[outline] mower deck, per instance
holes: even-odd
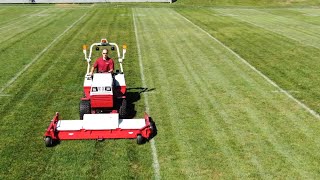
[[[119,119],[119,113],[101,114],[85,114],[83,120],[59,120],[59,113],[57,113],[53,119],[44,135],[46,146],[52,146],[53,141],[68,140],[73,140],[86,139],[90,140],[97,139],[95,140],[110,139],[133,139],[137,138],[137,143],[142,144],[144,140],[149,139],[152,133],[152,128],[149,117],[146,113],[144,119]]]

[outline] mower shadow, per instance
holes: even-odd
[[[157,134],[157,130],[158,132],[156,125],[156,124],[153,120],[151,116],[149,119],[150,120],[150,124],[152,131],[152,133],[148,140],[148,141],[155,137]]]
[[[133,104],[141,99],[141,93],[149,92],[155,90],[155,88],[150,88],[152,89],[147,88],[139,87],[137,88],[127,88],[127,97],[126,95],[127,103],[127,114],[128,112],[127,118],[131,119],[135,117],[136,115],[135,104]]]
[[[140,100],[141,98],[141,94],[155,90],[155,88],[150,88],[152,89],[147,88],[139,87],[137,88],[128,88],[127,91],[127,102],[128,118],[134,118],[136,114],[135,105],[134,103]],[[153,120],[152,117],[149,117],[151,129],[152,129],[152,133],[148,139],[144,139],[146,140],[142,143],[144,144],[154,138],[157,134],[157,129],[156,124]]]

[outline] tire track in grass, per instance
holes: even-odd
[[[134,28],[136,40],[138,53],[138,57],[140,69],[140,74],[143,87],[148,87],[146,83],[144,73],[144,69],[141,55],[140,42],[138,34],[138,32],[136,24],[135,10],[134,9],[132,13],[133,19]],[[152,138],[150,141],[150,143],[152,151],[153,163],[154,173],[155,179],[160,180],[161,178],[160,169],[160,165],[158,159],[157,151],[154,138],[153,140]],[[149,113],[149,106],[148,95],[144,93],[143,93],[145,108],[146,108],[146,112]]]
[[[84,18],[87,14],[83,14],[79,19],[74,22],[64,31],[58,36],[46,47],[38,54],[37,55],[36,57],[32,59],[30,63],[29,63],[20,71],[11,79],[0,89],[0,93],[1,95],[6,88],[7,88],[19,78],[25,71],[41,57],[48,49],[52,47],[52,45],[56,43],[62,36],[72,28],[73,28],[75,24],[76,24]]]

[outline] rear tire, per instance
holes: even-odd
[[[128,114],[127,109],[127,103],[126,99],[123,99],[121,105],[119,109],[119,114],[120,118],[126,118]]]
[[[80,103],[79,112],[80,116],[80,120],[84,120],[83,119],[84,114],[90,114],[91,112],[91,110],[90,101],[85,100],[81,100]]]
[[[45,140],[45,146],[47,147],[51,147],[53,145],[53,141],[51,137],[46,137]]]

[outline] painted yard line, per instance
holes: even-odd
[[[316,112],[303,103],[298,100],[289,93],[283,89],[270,79],[260,71],[258,70],[247,61],[244,59],[238,54],[231,49],[220,41],[214,37],[206,31],[197,25],[192,22],[188,19],[179,13],[176,13],[180,16],[194,26],[204,33],[208,35],[208,36],[226,49],[234,55],[246,65],[262,77],[268,82],[275,87],[281,92],[288,96],[291,99],[307,111],[311,114],[318,119],[320,119],[320,115]]]
[[[143,65],[141,56],[141,52],[137,30],[135,14],[133,11],[133,15],[134,29],[136,38],[138,54],[138,57],[140,69],[140,74],[142,81],[142,83],[143,87],[147,87],[146,85],[144,73],[143,69]],[[156,180],[160,180],[161,179],[160,170],[160,165],[158,159],[157,151],[154,138],[153,140],[152,138],[150,141],[150,143],[152,151],[153,162],[153,166]],[[143,93],[144,101],[146,108],[146,109],[147,114],[149,110],[148,95],[145,93]]]
[[[13,83],[18,79],[21,75],[22,74],[33,64],[51,47],[56,41],[72,28],[74,27],[74,25],[84,18],[87,14],[86,12],[84,15],[83,15],[77,20],[72,24],[63,32],[58,36],[45,48],[28,64],[19,72],[9,81],[0,89],[0,94]]]
[[[242,18],[237,15],[227,13],[223,13],[219,11],[218,11],[220,14],[225,15],[229,15],[239,20],[247,23],[252,25],[263,29],[277,34],[282,36],[293,40],[300,43],[301,44],[302,44],[306,46],[310,46],[315,48],[320,49],[320,45],[319,47],[309,43],[306,43],[300,40],[284,34],[278,31],[276,31],[271,28],[267,28],[261,25],[259,25],[244,19],[245,18]]]

